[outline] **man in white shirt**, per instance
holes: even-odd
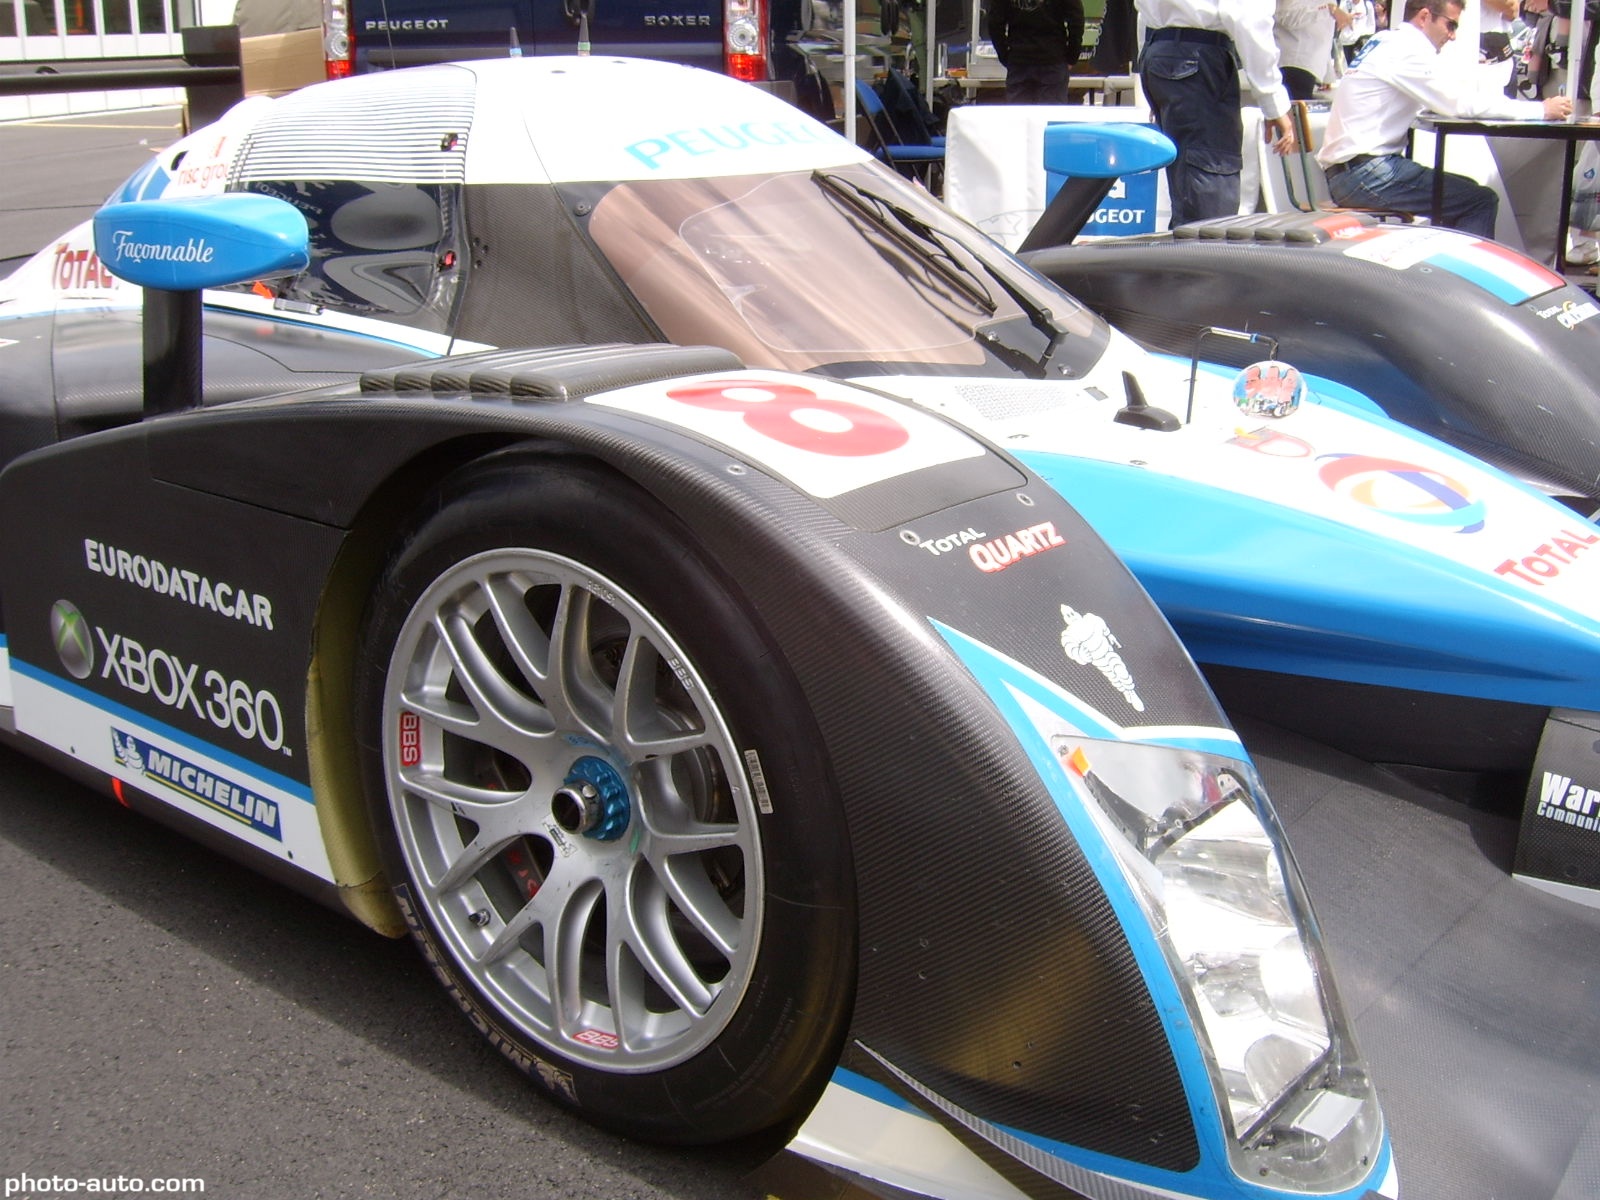
[[[1326,81],[1330,73],[1335,31],[1334,6],[1327,0],[1276,0],[1274,31],[1279,53],[1284,84],[1291,99],[1312,100],[1317,87]]]
[[[1335,91],[1324,144],[1317,156],[1326,174],[1330,195],[1337,204],[1421,214],[1430,213],[1435,172],[1405,156],[1407,134],[1415,118],[1424,110],[1464,118],[1563,119],[1572,112],[1570,100],[1559,95],[1542,101],[1511,100],[1497,94],[1466,95],[1439,70],[1439,51],[1455,37],[1463,5],[1457,0],[1407,0],[1401,26],[1379,32],[1369,40]],[[1445,173],[1441,223],[1486,238],[1492,238],[1499,204],[1495,192],[1465,176]]]
[[[1137,9],[1148,30],[1138,67],[1157,125],[1177,144],[1178,158],[1166,169],[1173,225],[1238,214],[1243,135],[1239,75],[1241,67],[1272,130],[1273,146],[1278,153],[1292,152],[1296,145],[1273,35],[1274,0],[1137,0]]]

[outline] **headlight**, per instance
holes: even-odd
[[[1381,1146],[1382,1122],[1373,1089],[1335,994],[1301,881],[1255,773],[1242,763],[1197,752],[1059,736],[1052,742],[1078,788],[1147,917],[1182,993],[1225,1125],[1229,1157],[1238,1176],[1256,1183],[1332,1192],[1364,1177]]]

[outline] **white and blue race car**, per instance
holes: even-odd
[[[1398,1186],[1381,1114],[1340,1010],[1293,864],[1246,755],[1169,624],[1219,682],[1230,670],[1336,715],[1394,698],[1410,718],[1448,711],[1455,742],[1480,742],[1460,713],[1509,731],[1494,763],[1410,735],[1393,738],[1419,767],[1529,772],[1545,724],[1600,708],[1599,532],[1583,516],[1479,460],[1387,418],[1354,391],[1277,362],[1238,371],[1152,355],[821,124],[730,80],[664,64],[593,58],[476,62],[361,77],[247,103],[159,154],[101,212],[0,283],[0,580],[10,724],[22,745],[390,932],[410,932],[473,1024],[554,1099],[635,1136],[689,1143],[771,1134],[856,1175],[930,1196],[1393,1196]]]

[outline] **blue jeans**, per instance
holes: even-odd
[[[1424,216],[1431,214],[1434,170],[1399,154],[1374,157],[1354,166],[1330,171],[1327,176],[1330,197],[1339,205],[1362,208],[1385,208]],[[1499,199],[1493,190],[1462,175],[1444,173],[1443,201],[1440,224],[1487,239],[1493,239]]]
[[[1238,214],[1243,137],[1238,67],[1230,47],[1179,41],[1155,41],[1145,44],[1138,67],[1157,125],[1177,144],[1177,158],[1166,170],[1174,225]]]

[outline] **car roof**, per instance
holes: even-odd
[[[466,61],[362,75],[307,87],[264,104],[248,100],[212,127],[184,138],[190,169],[218,150],[234,187],[258,178],[502,184],[712,177],[817,169],[866,160],[870,156],[821,123],[770,93],[715,73],[670,63],[624,57],[536,57]],[[184,187],[176,166],[167,195],[214,186]]]

